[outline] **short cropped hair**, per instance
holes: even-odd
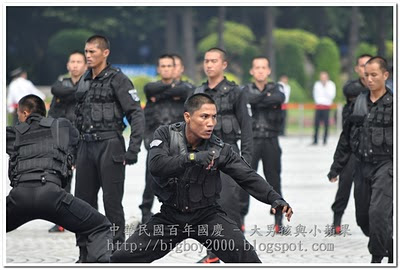
[[[207,53],[208,52],[217,52],[221,54],[222,58],[223,61],[227,61],[227,53],[226,51],[222,49],[217,47],[214,47],[209,49],[205,52]]]
[[[163,54],[159,56],[158,59],[158,66],[160,62],[159,61],[159,60],[167,58],[170,59],[172,59],[174,65],[175,65],[175,61],[174,57],[170,54]]]
[[[365,57],[372,58],[372,55],[368,54],[362,54],[358,56],[356,60],[356,65],[358,65],[360,59],[361,59]]]
[[[107,49],[110,50],[110,43],[108,39],[104,36],[98,35],[94,35],[90,37],[86,40],[86,43],[96,43],[100,49],[104,51],[105,50]]]
[[[175,59],[179,59],[181,63],[182,67],[184,64],[182,57],[178,54],[171,54],[171,56]]]
[[[207,104],[214,104],[216,107],[216,104],[212,97],[207,94],[203,93],[198,93],[191,96],[185,101],[184,106],[184,112],[187,112],[192,115],[194,112],[200,109],[202,105]]]
[[[18,104],[18,109],[21,111],[28,111],[30,114],[35,113],[45,117],[46,115],[46,109],[44,101],[39,97],[35,95],[31,94],[27,95],[20,99],[20,100]]]
[[[373,63],[378,63],[380,69],[383,73],[388,71],[388,64],[386,59],[380,56],[374,56],[367,61],[365,65]]]
[[[79,54],[79,55],[83,56],[85,64],[86,62],[86,58],[84,53],[80,51],[76,50],[74,51],[69,54],[69,57],[75,54]]]
[[[269,68],[270,66],[270,62],[268,58],[268,57],[261,55],[257,56],[252,58],[252,63],[253,65],[253,61],[256,59],[263,59],[267,60],[268,66]]]

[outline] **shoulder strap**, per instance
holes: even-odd
[[[368,93],[364,92],[366,93],[360,93],[355,102],[354,106],[353,115],[356,116],[364,116],[368,114],[367,95]]]
[[[39,123],[40,126],[47,127],[51,127],[53,122],[55,119],[51,117],[43,117]]]
[[[184,139],[183,129],[182,126],[176,127],[178,126],[176,125],[181,123],[175,123],[177,124],[170,125],[169,124],[170,144],[170,153],[175,156],[177,155],[186,154],[188,153],[186,145]]]
[[[207,85],[203,84],[201,86],[196,88],[194,92],[194,94],[200,93],[204,93],[206,88],[206,86]]]

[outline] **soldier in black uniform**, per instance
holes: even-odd
[[[368,247],[371,254],[373,263],[380,263],[384,256],[389,256],[389,262],[393,262],[393,95],[384,85],[389,75],[386,60],[378,56],[370,59],[365,65],[365,78],[369,92],[360,94],[350,108],[351,113],[346,122],[337,147],[328,177],[332,181],[337,181],[337,177],[346,165],[352,153],[356,159],[355,188],[359,193],[356,199],[356,207],[357,215],[365,220],[357,220],[358,224],[368,224],[368,230],[369,240]]]
[[[244,91],[237,85],[233,82],[228,81],[224,76],[224,71],[228,65],[226,52],[219,48],[211,48],[205,53],[203,65],[208,80],[195,90],[195,93],[205,93],[211,96],[215,100],[218,110],[217,123],[213,133],[225,142],[230,144],[237,153],[241,153],[245,160],[250,164],[253,150],[251,119],[248,107],[247,97]],[[227,174],[222,174],[223,182],[220,204],[229,217],[234,220],[244,232],[244,217],[248,211],[248,197],[242,189]],[[212,254],[210,254],[198,262],[203,263],[218,262],[218,259]],[[241,145],[240,152],[237,145],[237,139],[241,139]]]
[[[228,144],[224,143],[212,133],[216,124],[217,112],[215,102],[207,94],[195,94],[188,99],[185,104],[184,122],[158,128],[150,145],[150,155],[149,160],[150,172],[154,176],[153,189],[162,204],[160,212],[152,216],[146,225],[146,233],[138,230],[112,255],[111,262],[151,262],[164,256],[182,241],[188,238],[195,239],[205,246],[210,248],[225,262],[260,262],[253,248],[246,240],[236,222],[230,219],[220,207],[217,202],[221,189],[221,182],[220,171],[230,175],[239,185],[253,196],[264,203],[271,204],[275,213],[279,208],[285,213],[289,221],[292,214],[292,209],[272,187],[248,165],[244,159]],[[225,241],[230,241],[232,246],[229,250],[219,249],[218,245]],[[210,232],[218,223],[222,230],[222,234],[214,234]],[[205,227],[209,228],[209,233],[203,230]],[[165,228],[160,235],[160,227]]]
[[[341,230],[341,220],[348,203],[352,185],[356,159],[352,154],[348,162],[341,172],[339,179],[338,189],[336,194],[334,203],[332,205],[332,209],[334,213],[334,217],[333,222],[336,234],[340,234]],[[366,85],[364,74],[365,63],[373,56],[364,53],[357,58],[357,64],[354,69],[359,76],[358,79],[348,81],[343,88],[343,93],[347,100],[342,112],[342,123],[344,124],[350,115],[351,114],[350,107],[351,105],[360,93],[369,91]],[[368,236],[368,224],[359,223],[364,234]],[[356,189],[354,192],[355,197],[359,196]],[[357,218],[357,220],[363,220],[363,217]],[[358,212],[355,214],[362,214]]]
[[[73,51],[69,56],[67,64],[67,69],[69,73],[69,77],[62,78],[54,83],[51,88],[51,92],[53,96],[48,114],[50,116],[54,118],[58,118],[62,117],[68,119],[71,123],[75,123],[75,107],[76,103],[75,94],[77,86],[77,83],[86,70],[86,62],[85,55],[78,51]],[[63,232],[64,228],[58,225],[54,225],[53,227],[49,229],[49,232]],[[65,189],[67,192],[71,192],[71,183],[70,180]]]
[[[125,236],[125,221],[122,201],[124,190],[125,166],[136,163],[142,139],[144,127],[144,117],[137,92],[132,83],[121,71],[107,63],[107,58],[110,52],[109,42],[105,37],[96,35],[91,37],[86,41],[85,50],[86,59],[90,69],[83,75],[78,84],[76,95],[77,100],[76,119],[76,126],[80,133],[80,140],[77,153],[76,172],[76,182],[75,195],[84,200],[97,209],[98,205],[97,200],[98,192],[101,186],[103,192],[103,201],[106,215],[114,227],[114,237],[113,242],[124,242]],[[130,140],[127,152],[125,148],[125,143],[122,133],[125,128],[123,120],[125,115],[131,126]],[[85,257],[85,240],[77,233],[77,243],[80,248],[80,255]]]
[[[174,59],[175,66],[173,74],[174,84],[175,82],[175,87],[179,87],[183,89],[183,93],[187,93],[187,94],[186,98],[192,95],[196,87],[189,82],[187,81],[182,80],[182,76],[184,71],[184,67],[183,60],[180,55],[176,54],[172,54],[172,55]],[[174,122],[173,123],[180,121],[183,121],[182,115],[184,102],[181,102],[181,99],[175,98],[174,97],[174,102],[173,107],[176,108],[173,112],[174,114],[174,118],[178,120]]]
[[[42,219],[59,224],[68,230],[82,235],[90,239],[87,244],[87,255],[84,262],[108,262],[112,251],[108,249],[108,244],[112,238],[110,228],[111,224],[108,219],[85,202],[73,196],[62,188],[66,186],[72,172],[71,167],[74,163],[74,149],[78,141],[78,132],[67,119],[46,118],[46,110],[44,102],[38,97],[34,95],[24,96],[19,102],[18,113],[19,124],[14,127],[7,127],[7,152],[10,156],[9,167],[9,173],[12,189],[6,199],[6,232],[14,230],[25,223],[37,219]]]
[[[285,95],[280,90],[281,85],[272,82],[268,82],[268,77],[271,72],[268,59],[265,57],[255,57],[252,62],[252,67],[249,73],[253,76],[254,82],[247,84],[244,88],[251,106],[252,114],[253,136],[253,154],[251,164],[252,168],[257,171],[258,165],[261,158],[265,177],[272,186],[276,192],[282,195],[281,190],[281,149],[279,143],[278,136],[281,130],[282,122],[282,113],[281,106],[285,99]],[[282,214],[278,212],[275,216],[275,231],[279,232],[282,227]]]
[[[154,132],[160,125],[166,125],[177,122],[183,121],[183,105],[186,99],[191,93],[191,89],[184,82],[174,80],[175,64],[173,55],[164,54],[159,57],[158,62],[158,72],[161,77],[161,80],[156,82],[152,82],[145,85],[144,90],[147,100],[146,106],[144,110],[146,122],[145,134],[144,139],[144,144],[147,150],[149,150],[149,145],[152,140]],[[151,188],[152,178],[148,169],[148,163],[146,160],[146,174],[145,172],[146,182],[143,194],[142,203],[139,207],[142,212],[142,223],[146,223],[152,214],[151,210],[153,205],[154,197],[154,193]]]

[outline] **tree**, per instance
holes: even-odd
[[[275,56],[275,42],[273,33],[275,26],[275,12],[276,12],[275,8],[271,7],[266,7],[265,10],[265,33],[267,41],[265,53],[269,60],[269,64],[271,69],[271,74],[270,76],[272,80],[275,80],[275,69],[276,65]]]
[[[166,9],[166,16],[165,33],[166,47],[166,51],[169,53],[173,53],[178,51],[177,44],[177,29],[176,12],[175,8],[169,7],[164,9]]]
[[[224,36],[224,30],[226,11],[226,7],[219,7],[218,10],[218,47],[222,49],[225,49],[224,39],[223,34]]]
[[[359,7],[352,7],[351,18],[351,22],[349,36],[349,43],[348,58],[347,71],[346,69],[349,78],[351,78],[353,74],[354,70],[353,68],[354,66],[353,62],[357,56],[355,56],[356,49],[359,41],[359,37],[360,19],[360,14]]]
[[[182,14],[183,37],[185,69],[187,74],[193,81],[195,78],[195,74],[196,56],[194,38],[194,32],[193,13],[193,9],[189,6]]]

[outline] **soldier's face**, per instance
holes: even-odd
[[[103,50],[99,48],[97,43],[86,43],[85,48],[85,54],[87,62],[88,67],[93,68],[95,68],[101,66],[106,60],[110,52],[111,51],[107,49]]]
[[[269,64],[267,59],[263,58],[256,58],[258,59],[254,59],[252,64],[252,68],[250,71],[250,73],[253,77],[255,81],[259,82],[263,82],[267,80],[269,75],[270,75],[271,71],[269,67]]]
[[[71,76],[75,77],[79,77],[86,71],[86,67],[85,58],[83,55],[79,54],[72,54],[71,56],[70,54],[69,60],[67,64],[67,69],[71,75]]]
[[[193,112],[193,114],[190,114],[187,112],[184,113],[184,117],[188,128],[188,132],[198,139],[208,139],[211,137],[214,128],[216,124],[216,120],[217,110],[215,104],[203,104],[198,110]]]
[[[357,64],[354,69],[357,74],[358,74],[360,78],[362,78],[364,77],[365,67],[366,62],[371,58],[369,57],[363,57],[359,59]]]
[[[385,89],[385,82],[388,78],[389,74],[389,72],[385,71],[384,73],[380,68],[380,67],[379,63],[373,62],[366,65],[365,66],[365,74],[364,72],[365,79],[367,83],[367,87],[368,87],[370,91],[377,91]]]
[[[161,78],[165,80],[169,80],[173,78],[174,68],[174,61],[170,58],[161,58],[163,59],[159,59],[158,68],[157,68],[159,75],[160,73]]]
[[[204,71],[208,78],[214,78],[222,76],[227,66],[227,62],[223,60],[221,53],[215,51],[211,51],[206,53],[204,59],[203,65]]]
[[[184,66],[182,64],[181,60],[178,58],[173,58],[175,59],[175,63],[174,74],[173,76],[175,80],[179,80],[181,77],[184,71]]]

